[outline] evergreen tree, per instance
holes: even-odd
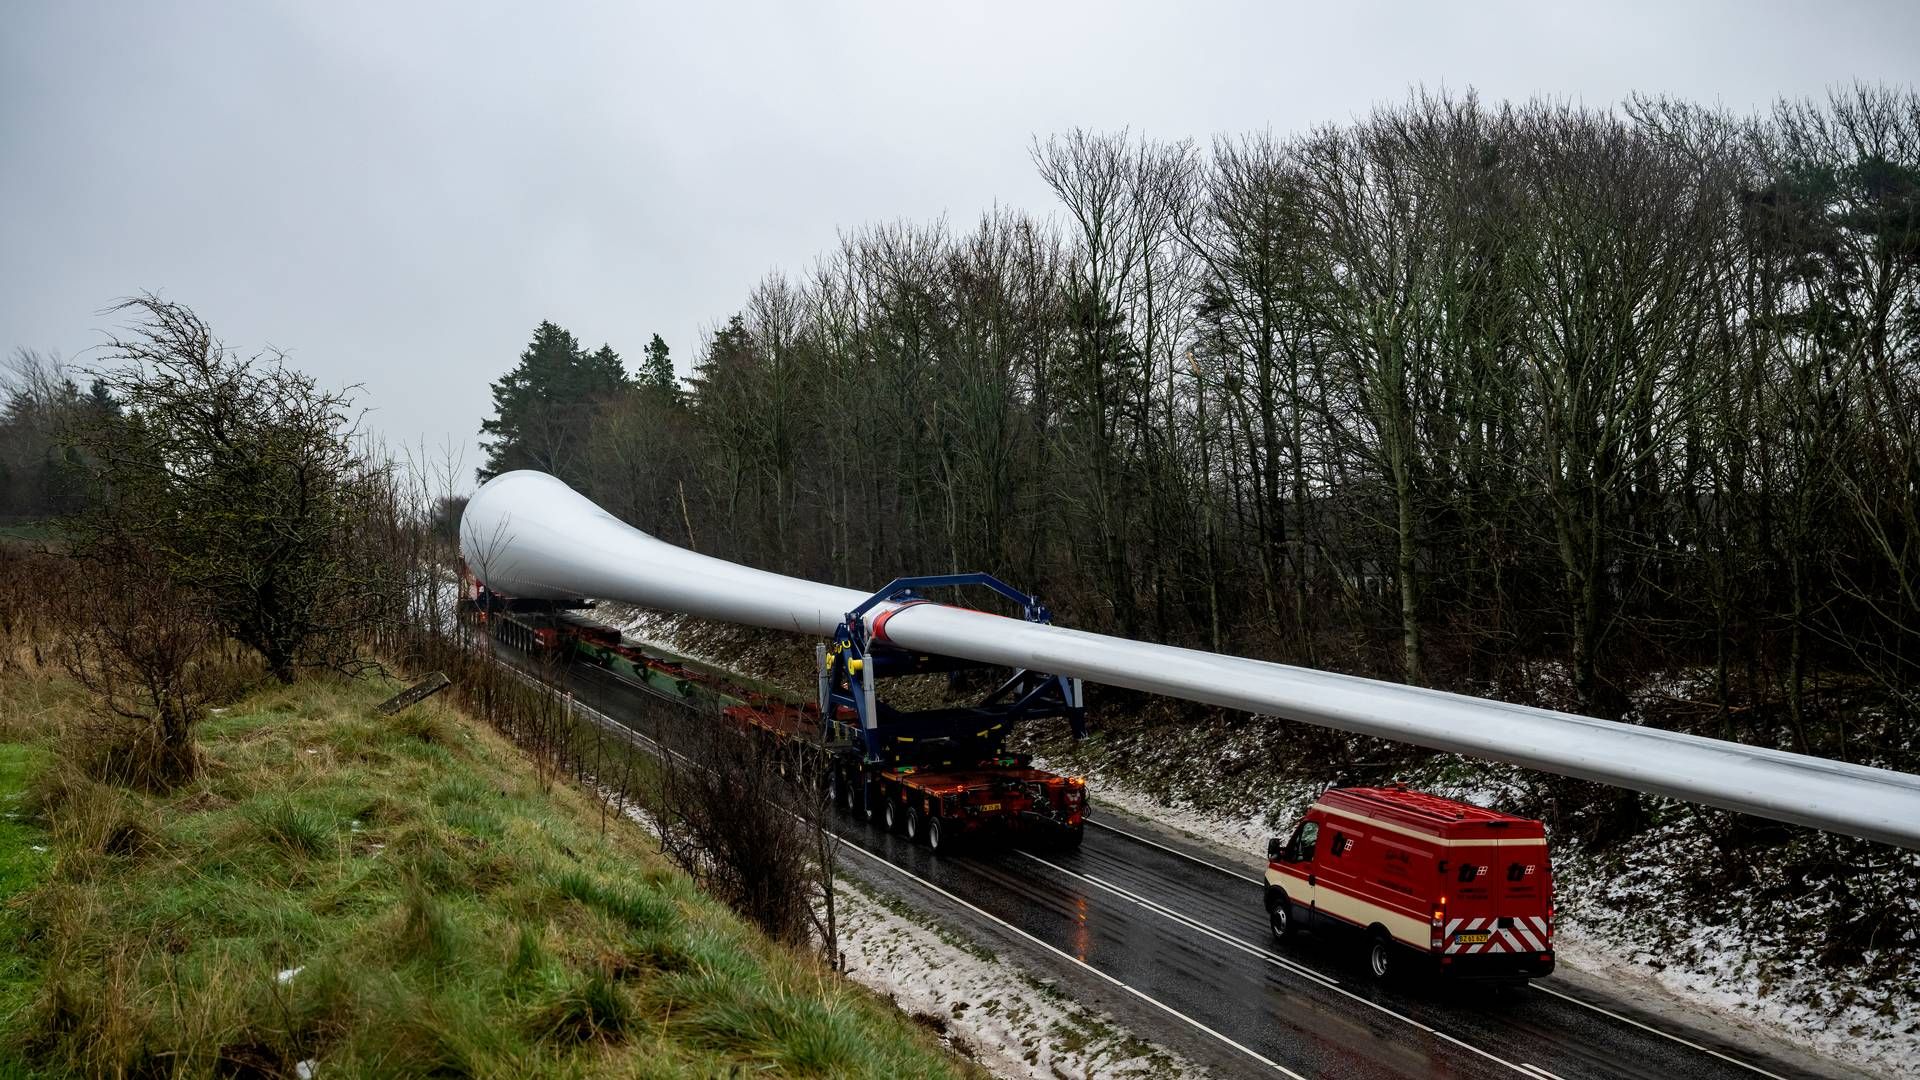
[[[477,472],[482,481],[507,470],[527,468],[547,471],[578,487],[588,472],[584,451],[597,409],[631,385],[618,355],[607,344],[589,354],[571,333],[548,321],[542,321],[516,367],[492,385],[495,415],[480,426],[488,462]]]
[[[679,394],[678,380],[669,353],[669,347],[656,332],[645,349],[636,379],[639,386],[657,388],[677,398]]]

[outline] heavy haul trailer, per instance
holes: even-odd
[[[627,643],[616,629],[559,604],[522,601],[490,593],[470,579],[464,604],[495,637],[510,646],[594,664],[685,705],[716,705],[727,718],[795,749],[797,758],[824,769],[834,803],[939,851],[973,837],[1027,834],[1077,846],[1084,832],[1085,781],[1034,768],[1029,755],[1008,752],[1003,745],[1013,726],[1023,720],[1065,716],[1079,735],[1085,732],[1079,682],[1028,672],[1015,672],[976,705],[915,711],[894,708],[877,691],[882,680],[909,675],[962,672],[983,666],[894,649],[883,640],[886,611],[868,627],[866,613],[884,600],[904,606],[923,601],[910,590],[945,585],[982,585],[1017,602],[1028,620],[1045,621],[1049,614],[1035,600],[984,574],[899,579],[850,614],[831,644],[817,648],[819,701],[804,705],[748,688]]]
[[[1040,623],[1050,622],[1050,612],[1034,598],[984,573],[897,578],[846,614],[830,642],[816,647],[818,713],[826,718],[827,742],[840,747],[828,778],[842,804],[938,851],[972,835],[1027,831],[1076,847],[1084,834],[1085,781],[1033,768],[1029,756],[1006,752],[1004,742],[1022,721],[1067,718],[1076,737],[1086,734],[1081,682],[1025,669],[1012,672],[974,705],[908,711],[891,706],[878,688],[883,680],[917,675],[991,672],[990,665],[902,649],[887,641],[884,624],[897,613],[930,602],[917,591],[935,587],[967,586],[988,588],[1018,606],[1023,620]]]

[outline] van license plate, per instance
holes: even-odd
[[[1489,934],[1485,932],[1461,933],[1456,936],[1455,941],[1461,944],[1473,944],[1486,943],[1489,939]]]
[[[980,812],[992,812],[1001,810],[1003,804],[999,803],[983,804],[980,808]]]

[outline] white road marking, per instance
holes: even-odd
[[[1522,1063],[1520,1067],[1548,1080],[1564,1080],[1561,1077],[1538,1066],[1528,1063]]]
[[[1153,847],[1227,875],[1264,886],[1266,882],[1262,879],[1222,866],[1159,842],[1107,824],[1090,817],[1085,819],[1087,823],[1116,833],[1143,844]]]
[[[1069,876],[1079,878],[1111,892],[1164,917],[1183,924],[1223,943],[1329,987],[1338,987],[1338,981],[1279,954],[1251,945],[1193,917],[1185,915],[1148,898],[1094,876],[1076,872],[1022,849],[1014,849],[1014,853],[1024,856]]]
[[[1070,870],[1022,850],[1021,853],[1064,874],[1081,879],[1138,903],[1176,922],[1202,931],[1224,942],[1311,977],[1320,985],[1404,1023],[1525,1076],[1533,1075],[1521,1066],[1338,985],[1311,969],[1307,969],[1263,950],[1257,950],[1220,931],[1100,879]]]
[[[1787,1079],[1753,1064],[1701,1045],[1664,1030],[1653,1027],[1602,1007],[1537,983],[1528,983],[1529,988],[1546,993],[1581,1006],[1694,1049],[1773,1080],[1783,1080]]]
[[[1248,1056],[1295,1080],[1307,1080],[1302,1075],[1267,1057],[1190,1016],[1041,939],[874,853],[835,835],[852,850],[869,858],[1032,943],[1084,969]]]

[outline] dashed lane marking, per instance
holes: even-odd
[[[1681,1037],[1573,996],[1536,983],[1529,983],[1528,988],[1552,995],[1681,1044],[1773,1080],[1788,1080],[1777,1074],[1750,1063],[1704,1046]]]
[[[1220,873],[1264,886],[1264,880],[1214,863],[1126,830],[1115,827],[1090,817],[1085,819],[1087,824],[1091,824],[1206,867]]]
[[[873,860],[958,905],[1085,970],[1257,1061],[1294,1080],[1307,1080],[1302,1075],[1163,1002],[968,901],[884,858],[835,834],[851,850]]]
[[[1096,877],[1072,871],[1025,851],[1019,853],[1069,876],[1079,878],[1128,899],[1177,923],[1188,926],[1216,939],[1310,978],[1328,989],[1497,1064],[1530,1077],[1534,1075],[1519,1065],[1344,988],[1317,973],[1267,951],[1255,949],[1219,930]]]

